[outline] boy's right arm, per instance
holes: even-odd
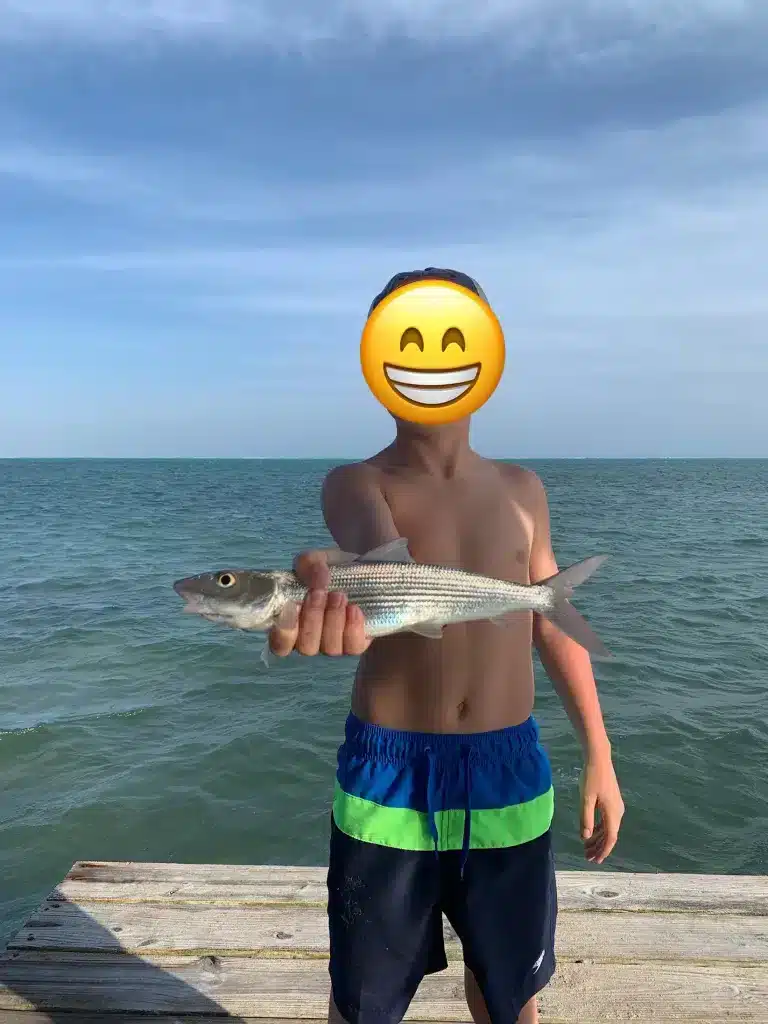
[[[270,648],[277,656],[288,656],[294,649],[305,655],[361,655],[372,642],[365,634],[363,614],[357,606],[349,605],[345,595],[328,593],[329,577],[329,551],[314,550],[301,553],[294,562],[294,571],[310,590],[300,608],[294,605],[286,609],[270,632]],[[323,485],[322,502],[324,517],[330,533],[342,551],[361,554],[398,537],[390,510],[380,486],[377,470],[363,463],[337,467],[329,473]]]

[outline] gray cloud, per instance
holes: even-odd
[[[450,216],[452,207],[478,231],[497,233],[503,223],[543,228],[572,220],[600,222],[631,207],[657,200],[687,202],[714,189],[739,190],[762,187],[768,170],[768,104],[759,104],[714,115],[684,118],[655,129],[615,128],[556,141],[496,140],[474,153],[460,152],[451,163],[420,166],[347,180],[343,169],[341,180],[278,183],[246,168],[236,173],[226,167],[214,168],[187,155],[184,160],[158,160],[150,153],[141,157],[121,158],[87,151],[63,150],[30,143],[0,142],[0,177],[90,205],[105,204],[162,218],[225,225],[296,226],[303,234],[312,223],[329,226],[363,217],[372,233],[398,217],[398,232],[410,228],[416,234]]]
[[[422,0],[417,4],[407,0],[329,0],[321,5],[312,0],[299,0],[288,7],[283,0],[0,0],[0,35],[14,42],[56,38],[109,44],[146,36],[181,42],[217,38],[239,44],[260,43],[270,47],[308,47],[327,40],[355,38],[379,41],[398,36],[426,42],[506,36],[507,44],[517,53],[541,48],[580,60],[622,58],[642,43],[685,39],[693,43],[709,33],[743,29],[764,19],[764,5],[755,0],[501,0],[478,0],[470,6],[463,0]]]

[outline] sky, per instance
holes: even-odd
[[[362,457],[389,443],[393,422],[367,389],[359,363],[359,342],[369,302],[394,272],[431,265],[455,267],[477,277],[505,330],[507,362],[501,385],[473,420],[472,441],[479,451],[494,457],[768,457],[768,5],[758,0],[257,0],[0,0],[0,457]]]

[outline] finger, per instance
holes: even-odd
[[[330,582],[330,573],[326,552],[317,550],[303,552],[297,556],[294,562],[294,571],[304,585],[311,590],[327,590]]]
[[[332,592],[328,596],[322,628],[321,643],[320,649],[324,655],[337,656],[344,654],[344,633],[346,618],[347,597],[344,593]]]
[[[584,846],[585,854],[588,857],[596,855],[602,847],[606,838],[602,835],[597,836],[592,840],[585,842]]]
[[[346,612],[346,621],[343,642],[344,653],[348,655],[359,656],[370,646],[371,641],[365,631],[365,618],[361,609],[355,605],[348,605]]]
[[[296,648],[301,654],[309,656],[317,655],[320,649],[322,634],[324,615],[327,599],[327,593],[322,590],[310,590],[303,603],[299,618],[298,637],[296,643]]]
[[[584,839],[585,848],[594,847],[601,843],[605,834],[605,823],[601,820],[597,819],[595,823],[592,832],[590,836]]]
[[[598,855],[602,842],[602,833],[595,831],[590,839],[584,841],[584,854],[586,859],[591,861]]]
[[[596,799],[595,795],[587,792],[583,797],[581,811],[581,833],[583,840],[591,837],[594,832]]]
[[[598,855],[602,853],[612,836],[615,837],[618,835],[618,828],[615,824],[611,826],[604,822],[600,822],[596,827],[591,838],[584,843],[585,849],[589,854]]]
[[[606,834],[600,850],[598,852],[595,859],[598,864],[602,863],[610,854],[613,850],[617,842],[618,836],[618,832],[611,832]]]
[[[584,856],[591,862],[596,861],[599,856],[603,846],[602,841],[600,843],[596,843],[592,846],[585,846],[584,851]]]
[[[299,616],[299,607],[292,601],[283,608],[275,624],[268,634],[269,647],[274,654],[279,657],[285,657],[293,651],[298,634]]]

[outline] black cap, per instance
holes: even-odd
[[[368,315],[369,317],[376,307],[391,293],[413,282],[429,280],[439,280],[448,281],[459,285],[475,293],[487,303],[487,297],[477,282],[469,276],[459,271],[443,268],[428,267],[423,270],[418,270],[402,272],[393,276],[384,288],[374,299],[370,307]]]

